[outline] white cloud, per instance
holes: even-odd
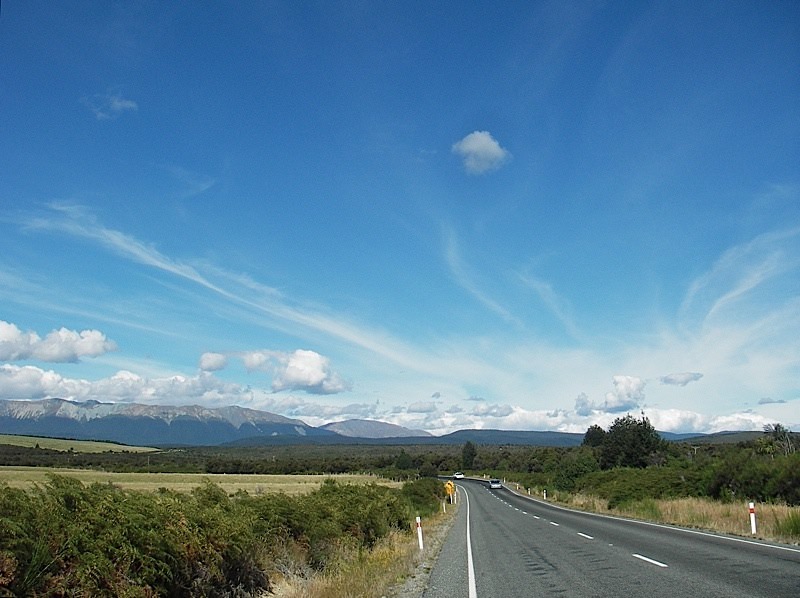
[[[273,392],[288,390],[299,390],[314,394],[334,394],[351,390],[351,385],[330,368],[330,359],[314,351],[298,349],[291,353],[268,350],[261,350],[238,353],[248,371],[257,371],[267,373],[272,376],[272,388]]]
[[[438,407],[436,403],[431,401],[425,402],[415,402],[408,405],[407,410],[408,413],[433,413],[437,411]]]
[[[227,357],[223,354],[211,352],[203,353],[200,358],[199,366],[201,370],[209,372],[223,370],[227,365]]]
[[[45,398],[61,398],[81,401],[92,400],[171,405],[190,404],[201,404],[205,406],[223,406],[239,402],[245,390],[239,385],[224,382],[209,374],[202,373],[196,376],[185,376],[177,375],[161,378],[146,378],[127,371],[120,371],[110,377],[94,381],[66,378],[53,371],[31,366],[19,366],[4,363],[0,368],[0,397],[25,400]]]
[[[272,361],[277,352],[270,351],[253,351],[244,353],[241,355],[243,363],[248,371],[255,371],[270,372],[272,369]]]
[[[463,160],[464,167],[469,174],[482,174],[499,169],[512,155],[498,143],[488,131],[474,131],[452,145],[452,151],[460,156]]]
[[[134,111],[138,111],[138,105],[135,101],[125,98],[119,93],[108,93],[104,94],[96,94],[90,97],[81,98],[81,102],[90,109],[98,120],[112,120],[117,118],[126,112]]]
[[[695,372],[683,372],[681,373],[675,373],[669,374],[660,378],[660,383],[668,385],[685,386],[690,383],[700,380],[704,374]]]
[[[441,434],[460,429],[555,430],[563,432],[582,433],[590,426],[595,424],[607,429],[618,415],[594,409],[589,415],[563,409],[547,410],[530,410],[516,405],[479,403],[466,413],[458,404],[440,406],[432,401],[413,403],[404,408],[376,403],[353,403],[342,405],[309,400],[291,395],[281,396],[222,381],[211,374],[203,372],[194,376],[177,375],[158,377],[145,377],[123,370],[109,377],[94,381],[67,378],[53,371],[27,365],[1,364],[0,369],[0,396],[10,399],[26,400],[56,397],[79,401],[94,400],[104,402],[137,403],[153,405],[200,405],[208,407],[220,407],[234,404],[301,419],[312,425],[353,418],[369,418]],[[749,411],[720,415],[707,415],[688,410],[650,408],[646,414],[656,428],[663,431],[708,433],[729,430],[762,430],[764,425],[777,421],[776,417]],[[635,393],[635,384],[627,384],[627,391]]]
[[[481,417],[504,418],[509,416],[514,412],[514,408],[509,405],[492,404],[484,403],[479,403],[472,409],[472,415]]]
[[[329,359],[313,351],[307,350],[297,350],[287,355],[275,355],[278,365],[277,370],[273,378],[272,387],[273,391],[292,390],[302,390],[314,394],[332,394],[350,390],[350,385],[337,374],[330,369]]]
[[[52,331],[43,339],[36,333],[31,331],[22,332],[15,324],[0,320],[0,360],[16,361],[33,359],[48,362],[77,362],[83,357],[96,357],[110,351],[117,350],[114,342],[107,339],[104,334],[96,330],[85,330],[79,332],[62,328]]]
[[[645,398],[644,391],[646,382],[637,377],[618,375],[613,377],[613,381],[614,389],[606,394],[604,403],[599,409],[612,413],[616,413],[632,409],[639,407]]]
[[[587,416],[592,414],[593,408],[592,404],[588,397],[584,392],[578,395],[575,401],[575,411],[577,415],[582,416]]]

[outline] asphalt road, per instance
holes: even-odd
[[[656,598],[722,598],[741,597],[800,598],[800,548],[754,541],[571,511],[540,501],[516,495],[507,489],[491,490],[482,482],[462,480],[458,482],[460,502],[459,512],[431,574],[424,598],[487,598],[557,596],[565,598],[622,596]],[[473,562],[474,586],[470,589],[469,551]]]

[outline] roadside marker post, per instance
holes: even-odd
[[[754,502],[749,502],[749,514],[751,527],[751,531],[752,535],[756,535],[756,522],[755,507]]]
[[[420,516],[416,516],[416,526],[418,538],[418,542],[420,551],[424,549],[423,541],[423,537],[421,524],[421,520]]]

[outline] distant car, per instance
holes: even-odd
[[[460,472],[455,472],[453,476],[454,479],[464,479],[465,477],[465,476],[462,472],[458,471]]]
[[[490,489],[500,489],[502,488],[502,484],[500,480],[498,479],[491,479],[489,483],[489,484]]]

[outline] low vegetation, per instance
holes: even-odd
[[[0,595],[149,596],[254,596],[270,588],[274,575],[308,576],[316,572],[328,573],[341,563],[344,554],[369,554],[394,534],[405,532],[408,538],[415,513],[427,515],[437,512],[444,491],[441,483],[431,478],[408,482],[400,489],[374,484],[358,485],[326,480],[317,490],[303,495],[269,494],[254,496],[242,491],[232,496],[209,481],[187,494],[164,489],[155,493],[123,490],[111,484],[84,484],[71,477],[51,475],[46,483],[27,490],[0,486]]]
[[[455,472],[504,478],[536,493],[581,509],[750,536],[747,502],[756,501],[758,537],[800,543],[800,456],[797,435],[776,423],[760,434],[730,443],[665,442],[644,417],[624,416],[606,430],[593,425],[580,447],[485,446],[468,442],[463,446],[353,446],[211,447],[140,452],[58,450],[41,442],[24,445],[0,444],[0,596],[59,595],[124,596],[257,596],[280,580],[281,596],[372,596],[407,573],[410,564],[401,547],[410,544],[413,516],[437,512],[444,486],[432,476]],[[378,476],[395,480],[394,484],[374,483]],[[344,472],[364,477],[344,478]]]

